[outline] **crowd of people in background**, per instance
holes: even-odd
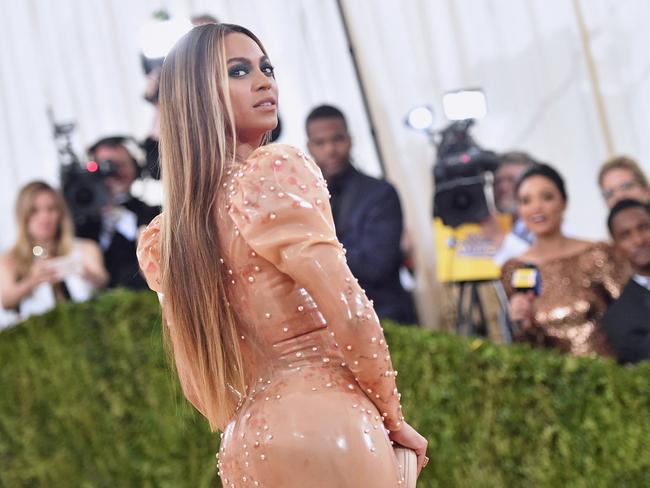
[[[608,225],[613,242],[591,242],[568,237],[562,223],[569,199],[563,179],[557,170],[547,164],[533,162],[523,165],[512,189],[516,197],[517,206],[515,218],[530,236],[529,248],[503,263],[502,281],[509,298],[508,312],[514,331],[515,340],[541,347],[547,347],[575,355],[594,354],[618,359],[621,363],[631,363],[650,358],[650,325],[643,313],[650,304],[648,273],[650,269],[650,219],[649,215],[650,189],[643,173],[636,162],[627,157],[615,157],[604,163],[599,173],[598,180],[602,196],[610,210]],[[537,290],[526,289],[522,292],[513,286],[513,276],[521,268],[535,268],[540,285]]]
[[[545,164],[535,164],[526,170],[517,182],[518,214],[534,238],[529,249],[519,256],[508,260],[502,268],[502,280],[510,298],[510,317],[516,326],[515,337],[535,345],[550,347],[576,355],[591,353],[606,355],[610,353],[608,343],[600,323],[607,308],[618,296],[626,276],[625,269],[617,265],[613,250],[608,243],[595,243],[568,237],[562,227],[563,217],[568,205],[568,197],[563,179],[555,169]],[[534,265],[540,274],[541,286],[538,297],[532,289],[520,294],[511,286],[513,273],[526,265]]]
[[[508,297],[508,316],[514,341],[551,348],[573,355],[594,354],[629,363],[650,359],[650,185],[636,162],[628,157],[616,157],[604,163],[596,180],[610,213],[607,221],[611,242],[591,242],[572,238],[562,222],[570,199],[559,171],[526,153],[517,151],[502,154],[494,174],[494,199],[497,213],[480,223],[482,230],[495,244],[494,262],[503,270],[501,280]],[[147,288],[139,269],[135,251],[140,231],[162,210],[133,196],[131,188],[145,166],[154,175],[158,156],[158,119],[155,115],[151,132],[143,144],[148,162],[140,164],[130,148],[130,138],[122,136],[103,137],[88,148],[88,156],[95,161],[110,160],[116,170],[104,180],[109,198],[101,213],[100,225],[82,234],[89,239],[76,238],[71,212],[60,192],[42,181],[30,182],[21,189],[16,202],[17,239],[14,245],[0,258],[0,328],[54,308],[59,302],[83,302],[102,289],[120,287],[138,290]],[[337,237],[345,248],[349,267],[365,290],[380,318],[407,324],[418,324],[415,304],[404,278],[410,260],[399,195],[389,181],[368,176],[355,167],[351,157],[352,141],[344,113],[332,105],[321,105],[310,111],[305,123],[308,149],[327,180]],[[535,268],[541,285],[538,290],[519,291],[513,284],[513,276],[521,268]],[[156,109],[160,65],[147,69],[148,81],[145,97]],[[506,233],[496,219],[498,214],[510,216],[512,225]],[[213,17],[200,16],[193,19],[194,25],[217,21]]]
[[[65,301],[81,302],[87,300],[96,292],[105,288],[124,287],[135,290],[146,289],[146,283],[140,274],[136,254],[136,245],[139,231],[160,212],[160,208],[148,205],[131,194],[131,188],[140,171],[138,162],[130,151],[125,137],[116,136],[100,139],[87,150],[90,158],[99,161],[110,160],[114,171],[104,179],[108,199],[102,208],[98,224],[83,229],[84,240],[75,236],[82,229],[75,229],[70,209],[61,193],[46,183],[37,181],[26,184],[19,193],[16,204],[17,238],[13,247],[0,258],[0,299],[3,311],[3,324],[7,325],[50,310],[58,303]]]
[[[502,282],[508,296],[508,314],[514,340],[575,355],[594,354],[629,363],[650,358],[650,248],[650,187],[638,164],[628,157],[616,157],[604,163],[598,176],[598,185],[610,212],[607,223],[612,242],[590,242],[569,237],[562,221],[570,199],[559,171],[522,152],[503,153],[493,181],[497,212],[512,217],[511,232],[505,233],[496,226],[494,215],[481,224],[485,232],[492,235],[498,247],[494,259],[502,268]],[[124,287],[137,290],[146,288],[134,254],[140,230],[162,210],[131,195],[131,188],[141,170],[134,154],[129,150],[128,137],[114,136],[100,139],[87,150],[91,159],[112,161],[117,170],[105,180],[110,199],[102,211],[101,224],[87,240],[76,237],[69,209],[61,193],[42,181],[24,185],[16,201],[17,238],[13,247],[0,258],[0,298],[6,324],[48,311],[63,301],[82,302],[104,288]],[[354,167],[351,155],[352,143],[345,116],[337,107],[322,105],[311,110],[305,124],[308,148],[327,181],[337,236],[345,247],[348,264],[373,303],[380,318],[407,324],[418,323],[413,298],[405,288],[399,274],[405,263],[403,217],[398,193],[387,180],[370,177]],[[541,285],[538,291],[519,292],[511,283],[518,268],[536,268]]]

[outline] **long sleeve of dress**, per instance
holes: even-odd
[[[319,169],[305,154],[290,146],[275,145],[259,148],[235,174],[229,189],[228,212],[245,241],[254,251],[307,290],[314,299],[326,320],[348,367],[354,374],[358,383],[383,416],[386,427],[391,430],[399,430],[402,418],[395,376],[382,328],[370,302],[345,263],[345,252],[336,237],[326,186]]]
[[[541,346],[544,344],[544,331],[534,319],[531,325],[525,329],[521,329],[514,324],[514,337],[516,341],[520,341],[527,342],[534,345]],[[501,281],[508,299],[512,298],[516,292],[512,285],[512,277],[516,270],[522,267],[523,263],[515,258],[512,258],[505,262],[501,269]]]
[[[161,215],[157,215],[142,232],[139,238],[136,253],[141,270],[150,289],[156,292],[160,303],[163,315],[165,315],[165,307],[164,296],[162,292],[160,261],[161,257],[160,244]],[[188,373],[188,368],[184,365],[176,361],[176,367],[180,383],[184,394],[188,401],[193,404],[195,408],[205,416],[205,409],[201,401],[196,392],[196,388],[193,383]],[[170,328],[173,326],[169,321],[169,317],[165,317],[167,324]],[[172,347],[174,347],[174,336],[172,332],[171,337]]]
[[[138,240],[138,244],[136,252],[140,268],[150,289],[159,293],[159,298],[161,291],[160,260],[160,235],[161,215],[157,215],[142,232]]]

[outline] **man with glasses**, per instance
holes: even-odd
[[[650,187],[646,178],[636,161],[626,156],[617,156],[605,162],[601,168],[598,177],[598,182],[603,196],[609,209],[611,209],[620,201],[626,199],[631,199],[646,203],[650,203]]]

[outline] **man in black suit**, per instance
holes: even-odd
[[[103,209],[101,227],[95,230],[95,235],[88,236],[98,241],[104,253],[104,262],[110,276],[108,287],[125,287],[133,289],[146,289],[147,285],[140,273],[136,253],[136,242],[139,229],[150,222],[160,211],[160,207],[152,207],[131,194],[131,186],[140,173],[138,162],[128,147],[130,139],[120,136],[114,136],[101,139],[91,146],[88,151],[90,156],[97,161],[109,160],[116,173],[105,180],[111,202]]]
[[[375,179],[356,170],[350,162],[351,140],[344,115],[335,107],[323,105],[312,110],[306,121],[309,151],[320,168],[327,182],[331,197],[331,205],[337,236],[345,248],[348,265],[369,298],[373,300],[378,317],[390,319],[406,324],[416,323],[416,318],[410,294],[402,287],[399,274],[403,259],[400,243],[402,234],[402,216],[399,198],[393,186],[384,180]]]
[[[644,360],[650,359],[650,209],[644,204],[635,200],[622,200],[613,207],[608,218],[608,226],[616,247],[620,254],[629,261],[634,274],[625,287],[618,300],[610,306],[603,319],[603,325],[620,362],[625,363],[634,363]]]

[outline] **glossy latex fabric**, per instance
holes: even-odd
[[[214,256],[231,276],[232,303],[240,317],[242,343],[255,343],[259,352],[245,365],[252,380],[237,412],[224,431],[218,456],[221,480],[226,487],[397,487],[403,483],[386,429],[398,430],[402,419],[395,376],[382,329],[368,299],[349,270],[342,247],[336,238],[326,186],[318,167],[304,154],[291,146],[273,145],[259,148],[245,161],[230,168],[218,199],[219,208],[217,225],[224,256]],[[141,236],[139,254],[141,265],[150,286],[158,292],[159,220],[155,219]]]

